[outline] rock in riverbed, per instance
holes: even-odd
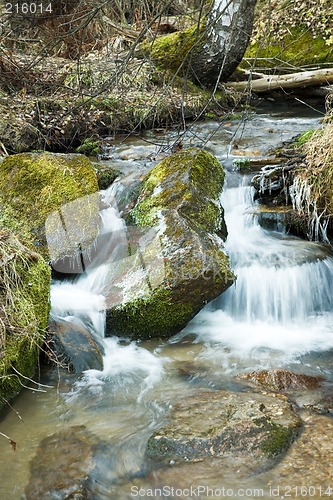
[[[285,452],[298,434],[301,424],[301,420],[295,413],[285,397],[278,395],[235,393],[223,391],[201,392],[197,395],[187,398],[175,405],[168,423],[163,427],[159,429],[149,438],[146,452],[148,457],[170,463],[190,462],[209,457],[216,458],[227,456],[231,454],[235,457],[246,457],[251,456],[260,462],[276,457]]]
[[[224,172],[218,160],[208,152],[194,148],[190,148],[179,152],[165,159],[149,172],[142,184],[137,204],[131,212],[131,219],[138,232],[136,248],[134,243],[129,257],[119,262],[114,276],[110,276],[107,293],[107,334],[131,337],[140,339],[170,337],[183,328],[192,317],[209,301],[221,294],[234,282],[235,278],[230,268],[228,257],[223,253],[223,239],[227,235],[223,211],[219,199],[224,180]]]

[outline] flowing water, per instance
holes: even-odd
[[[169,341],[129,342],[116,338],[106,338],[103,371],[89,370],[81,376],[55,371],[46,371],[41,380],[48,386],[26,391],[13,404],[17,413],[8,410],[1,423],[1,430],[17,442],[17,449],[14,453],[4,439],[1,443],[1,469],[0,499],[22,499],[29,479],[29,463],[37,453],[38,445],[44,437],[76,425],[83,425],[101,439],[104,445],[91,476],[92,499],[131,499],[131,486],[150,487],[149,479],[144,476],[146,443],[150,434],[164,422],[173,404],[187,395],[196,394],[202,387],[245,391],[237,382],[236,375],[261,368],[285,368],[312,375],[322,375],[329,381],[333,381],[333,372],[330,361],[333,347],[333,295],[330,288],[333,278],[333,261],[329,245],[303,241],[280,232],[268,231],[260,227],[255,211],[249,175],[240,175],[233,166],[233,160],[244,150],[250,155],[261,153],[302,131],[318,124],[320,115],[310,112],[301,117],[299,108],[293,117],[293,111],[254,114],[244,123],[235,121],[221,125],[213,122],[196,125],[186,142],[193,145],[203,144],[219,158],[227,169],[226,184],[222,198],[229,234],[225,245],[238,281],[226,293],[209,304],[177,335]],[[52,287],[52,317],[83,321],[95,335],[104,336],[103,289],[108,263],[94,261],[90,270],[74,280],[54,283]],[[124,172],[144,172],[155,163],[149,159],[157,156],[156,147],[141,141],[132,139],[114,146],[112,163],[120,165]],[[105,209],[102,213],[102,233],[116,230],[117,244],[113,245],[113,259],[123,258],[123,245],[118,245],[125,226],[117,209],[115,187],[103,193]],[[229,472],[227,463],[223,476],[223,485],[233,488],[239,483],[234,471]],[[203,474],[211,487],[221,486],[221,479],[204,470]],[[248,487],[258,486],[258,480],[247,480]],[[162,139],[172,142],[172,133]]]

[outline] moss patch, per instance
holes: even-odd
[[[268,430],[268,435],[267,439],[263,441],[261,445],[261,449],[266,455],[270,457],[274,457],[282,453],[288,449],[290,445],[295,439],[295,430],[281,425],[270,422],[271,423],[266,422],[267,432]]]
[[[98,163],[93,163],[96,172],[98,184],[98,186],[100,190],[104,190],[108,188],[115,180],[121,173],[120,170],[118,170],[107,165],[103,165]]]
[[[245,58],[255,59],[254,65],[258,67],[275,68],[283,68],[289,72],[295,71],[298,67],[315,66],[333,61],[333,8],[330,0],[323,0],[316,2],[309,0],[274,0],[269,3],[263,0],[258,0],[256,10],[256,18],[252,34],[251,42],[245,54]]]
[[[173,33],[156,38],[153,43],[146,41],[139,46],[143,54],[147,55],[156,63],[158,68],[166,69],[170,69],[174,72],[182,71],[184,74],[188,68],[188,63],[190,55],[196,43],[203,32],[203,27],[193,26],[185,30]]]
[[[291,72],[299,67],[305,67],[324,63],[333,62],[333,46],[328,46],[324,39],[319,37],[315,38],[306,28],[299,28],[293,28],[280,40],[276,39],[273,35],[268,37],[264,42],[257,41],[249,45],[244,57],[250,59],[249,63],[253,64],[253,59],[255,67],[264,67],[273,68],[286,66]],[[247,64],[245,60],[241,65],[246,68]]]
[[[188,318],[194,315],[193,305],[185,300],[181,303],[175,303],[172,299],[172,295],[169,290],[166,290],[161,287],[157,290],[155,290],[153,295],[128,302],[113,309],[108,317],[108,328],[117,335],[126,336],[130,333],[131,336],[138,339],[162,338],[171,336],[180,330],[188,320]]]
[[[0,345],[1,349],[0,366],[0,408],[20,391],[22,384],[26,384],[24,377],[32,377],[35,372],[39,355],[39,349],[43,340],[50,310],[49,294],[51,278],[49,266],[45,263],[42,257],[22,245],[17,238],[11,235],[5,230],[0,231],[0,255],[2,266],[0,281]]]
[[[99,142],[96,138],[92,137],[87,137],[89,138],[85,138],[81,145],[76,148],[77,153],[82,153],[88,156],[96,156],[99,152],[100,154],[100,146]]]
[[[195,226],[198,226],[207,231],[216,231],[221,227],[222,210],[220,205],[217,201],[222,189],[224,181],[224,172],[218,160],[208,152],[194,148],[190,148],[168,157],[150,171],[143,183],[138,203],[131,215],[136,223],[141,226],[151,226],[156,224],[159,211],[164,208],[175,209],[190,222]],[[162,187],[160,191],[155,191],[158,186]]]

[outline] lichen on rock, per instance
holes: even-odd
[[[223,253],[223,239],[226,235],[223,212],[219,199],[224,179],[224,172],[218,160],[209,153],[195,148],[190,148],[176,153],[165,159],[150,171],[143,182],[137,203],[130,214],[132,222],[141,228],[141,242],[145,234],[156,232],[151,242],[147,244],[142,255],[144,264],[139,273],[140,261],[133,258],[131,264],[118,264],[117,278],[110,281],[107,296],[108,309],[107,314],[107,334],[114,334],[136,338],[170,337],[184,327],[187,323],[206,303],[219,295],[233,283],[235,278],[230,268],[228,257]]]

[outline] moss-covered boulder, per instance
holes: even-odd
[[[49,314],[50,269],[42,257],[22,245],[18,239],[5,230],[0,230],[0,409],[21,390],[22,384],[26,385],[26,377],[32,377],[35,372],[39,356],[39,350],[43,340]]]
[[[226,456],[232,452],[233,457],[250,456],[256,458],[259,467],[263,467],[263,462],[278,456],[285,452],[298,434],[301,426],[301,420],[295,413],[285,397],[260,394],[234,393],[223,391],[201,392],[197,395],[186,398],[174,406],[168,423],[153,433],[147,444],[146,453],[149,458],[167,463],[171,460],[175,463],[189,462],[204,458],[216,458]]]
[[[6,157],[0,165],[0,202],[4,208],[10,207],[16,218],[24,223],[29,228],[36,250],[46,257],[55,258],[60,255],[75,252],[80,244],[82,248],[95,238],[98,230],[99,195],[96,174],[90,160],[82,155],[76,155],[24,153]]]
[[[130,214],[131,222],[141,230],[132,231],[134,240],[132,255],[119,261],[109,279],[109,284],[106,293],[108,309],[107,314],[107,333],[136,338],[170,337],[185,326],[190,319],[209,301],[221,294],[233,283],[235,278],[230,269],[228,257],[223,253],[223,240],[226,236],[226,229],[219,197],[223,186],[224,172],[220,163],[208,152],[194,148],[190,148],[171,155],[153,168],[143,181],[137,203]]]

